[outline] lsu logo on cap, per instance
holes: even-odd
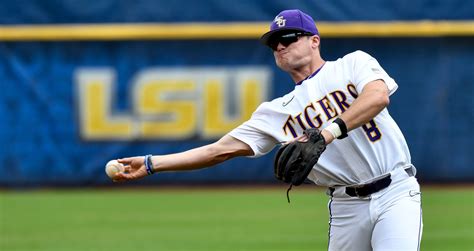
[[[280,27],[284,27],[286,24],[286,18],[285,20],[283,16],[278,16],[276,17],[275,17],[274,21],[277,26]]]

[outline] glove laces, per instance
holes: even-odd
[[[287,196],[287,200],[289,204],[290,202],[290,200],[289,193],[292,188],[293,184],[291,184],[287,190],[286,194]]]

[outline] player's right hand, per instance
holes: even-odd
[[[121,182],[130,180],[134,180],[142,178],[148,175],[146,169],[144,161],[145,156],[140,156],[138,157],[130,157],[126,158],[118,159],[118,162],[124,165],[124,172],[117,173],[112,181],[117,182]]]

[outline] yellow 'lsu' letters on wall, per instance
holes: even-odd
[[[116,97],[117,93],[114,91],[115,73],[111,68],[82,68],[76,71],[75,77],[79,97],[78,103],[81,137],[86,140],[162,139],[177,139],[198,136],[205,138],[215,138],[223,135],[249,118],[257,106],[266,99],[270,73],[269,69],[262,67],[241,67],[231,68],[214,67],[170,68],[161,67],[141,70],[130,83],[131,94],[126,97]],[[131,107],[128,115],[114,112],[112,108],[115,100],[132,97]]]
[[[79,108],[79,115],[81,135],[84,139],[96,139],[98,140],[114,138],[119,139],[128,139],[132,133],[132,122],[129,116],[118,114],[112,115],[112,111],[111,106],[113,102],[112,94],[113,90],[114,74],[113,70],[103,68],[99,70],[93,69],[86,69],[76,72],[76,78],[77,88]]]
[[[169,100],[165,98],[174,94],[183,94],[196,91],[196,84],[190,80],[174,81],[157,80],[144,83],[139,88],[135,88],[137,96],[135,108],[137,112],[143,119],[141,126],[142,135],[146,138],[179,138],[186,137],[193,134],[196,126],[196,106],[193,101],[185,100]]]
[[[249,118],[258,105],[264,100],[267,90],[268,76],[265,71],[247,69],[243,69],[238,72],[233,74],[227,71],[223,71],[220,77],[210,79],[204,86],[204,124],[202,133],[204,138],[213,137],[218,137],[238,126]]]

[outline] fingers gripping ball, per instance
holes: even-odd
[[[124,165],[123,165],[116,160],[111,160],[106,164],[105,171],[108,176],[113,179],[117,173],[126,171],[125,170]]]
[[[294,141],[281,147],[277,153],[276,158],[275,156],[274,171],[275,177],[283,182],[298,186],[303,183],[323,152],[326,148],[325,140],[318,129],[313,128],[304,130],[305,136],[309,139],[305,142]]]

